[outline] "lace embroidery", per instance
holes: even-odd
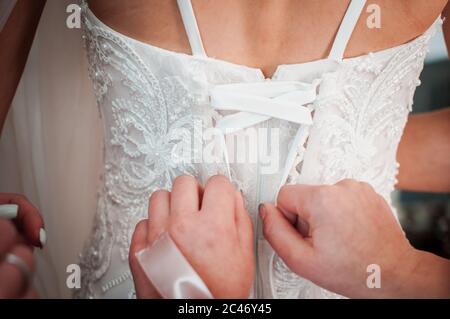
[[[190,94],[178,77],[167,77],[158,81],[128,43],[105,30],[92,25],[85,13],[83,17],[86,46],[90,67],[90,73],[100,108],[110,105],[110,109],[102,110],[104,116],[108,117],[110,126],[106,127],[104,185],[104,190],[100,193],[93,237],[81,259],[81,265],[83,269],[82,289],[76,294],[80,296],[96,296],[92,284],[103,276],[110,264],[112,246],[116,245],[119,249],[122,260],[126,261],[132,232],[137,221],[146,216],[148,196],[157,188],[170,189],[173,178],[181,174],[198,175],[197,169],[190,159],[185,160],[183,151],[191,149],[191,145],[185,145],[184,140],[192,141],[193,126],[197,118],[189,106],[199,104],[200,97]],[[105,284],[104,292],[116,285]],[[124,282],[118,278],[114,282]]]
[[[337,84],[344,83],[343,87],[317,101],[316,110],[321,113],[313,132],[320,132],[321,144],[319,159],[322,167],[320,183],[330,184],[346,178],[352,178],[370,183],[389,203],[389,196],[394,187],[398,164],[395,159],[397,149],[412,103],[412,96],[419,82],[418,77],[422,69],[429,36],[424,36],[391,57],[383,68],[369,56],[356,66],[349,66],[327,79]],[[410,97],[406,104],[402,97],[406,93]],[[337,112],[328,112],[331,108]]]

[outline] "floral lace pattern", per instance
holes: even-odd
[[[146,216],[148,198],[152,191],[158,188],[170,189],[173,178],[181,174],[198,175],[195,165],[187,161],[183,161],[183,141],[190,140],[196,117],[189,107],[198,103],[177,77],[169,77],[158,80],[125,41],[95,26],[84,15],[85,40],[90,66],[90,74],[102,114],[108,121],[105,134],[106,138],[105,144],[104,189],[99,195],[98,211],[96,215],[94,234],[81,259],[81,265],[84,270],[83,287],[78,293],[79,296],[91,297],[96,296],[91,285],[107,271],[113,246],[119,247],[121,259],[126,261],[132,232],[136,223]]]
[[[397,149],[409,113],[412,109],[413,96],[416,88],[420,83],[418,78],[422,70],[429,40],[434,35],[434,27],[425,34],[383,59],[377,58],[370,54],[354,62],[343,63],[337,72],[325,74],[320,89],[319,97],[314,106],[315,113],[306,151],[307,157],[302,165],[302,171],[293,179],[296,183],[333,184],[344,179],[354,179],[369,183],[388,203],[392,202],[390,196],[395,186],[399,165],[396,160]],[[320,294],[316,285],[293,274],[279,257],[273,258],[275,295],[281,298],[294,298],[341,297],[322,289]]]
[[[318,160],[315,171],[320,171],[318,183],[331,184],[346,178],[351,178],[370,183],[389,202],[390,193],[394,188],[398,166],[396,159],[397,148],[409,113],[412,108],[412,99],[416,86],[420,84],[418,78],[423,66],[427,45],[433,33],[429,32],[395,52],[384,60],[376,59],[370,54],[357,63],[349,63],[342,66],[339,72],[325,75],[323,84],[326,88],[315,104],[315,122],[312,128],[310,143],[320,143],[314,155]]]
[[[81,257],[82,277],[82,288],[76,293],[76,297],[101,297],[109,290],[130,281],[127,259],[131,235],[137,222],[146,217],[148,196],[157,188],[170,189],[172,181],[177,175],[188,174],[203,178],[221,171],[220,165],[196,164],[191,161],[198,151],[194,145],[203,145],[203,140],[195,141],[198,135],[194,132],[210,126],[221,116],[209,107],[208,92],[211,83],[260,80],[254,70],[212,60],[201,60],[153,47],[150,51],[144,46],[137,47],[132,40],[113,31],[96,20],[83,0],[82,7],[85,43],[90,66],[89,71],[105,127],[103,186],[100,192],[92,237]],[[404,127],[423,62],[431,31],[411,42],[383,56],[375,54],[343,62],[337,71],[324,74],[318,98],[314,105],[314,121],[305,149],[299,147],[299,157],[290,177],[290,183],[333,183],[344,178],[353,178],[368,182],[387,199],[394,186],[398,165],[395,160],[396,149]],[[337,297],[332,294],[293,274],[276,255],[268,266],[273,274],[270,282],[273,297],[283,298],[312,297]],[[260,199],[258,193],[260,176],[256,164],[232,164],[233,181],[244,191],[247,207],[254,216]],[[281,131],[284,140],[291,140],[297,129],[291,125],[282,125],[279,121],[271,120],[264,125],[284,127]],[[135,296],[133,289],[129,289],[123,298]],[[166,58],[175,64],[169,67]],[[214,68],[208,69],[207,65],[213,64]]]

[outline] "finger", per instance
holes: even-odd
[[[297,213],[293,213],[285,210],[281,207],[278,206],[278,209],[282,212],[285,217],[292,225],[296,225],[297,221],[298,221],[298,217]]]
[[[4,220],[0,219],[0,260],[2,260],[7,252],[9,251],[18,240],[19,236],[13,224],[8,220]]]
[[[304,220],[296,213],[294,213],[288,212],[279,207],[277,207],[284,216],[289,222],[292,225],[296,228],[303,237],[307,237],[310,236],[309,227],[309,223]]]
[[[147,239],[150,244],[163,233],[166,229],[168,223],[170,208],[170,198],[171,196],[169,192],[165,190],[159,190],[152,193],[149,201],[148,218],[148,224]]]
[[[224,223],[234,223],[235,217],[235,193],[236,189],[226,177],[221,175],[217,175],[210,178],[205,185],[201,210],[209,218],[213,218],[217,221]]]
[[[179,176],[174,180],[172,189],[171,196],[170,204],[171,212],[174,216],[198,212],[200,204],[200,198],[199,200],[200,192],[200,185],[194,177],[185,175],[183,176]]]
[[[238,235],[242,246],[245,251],[249,251],[252,255],[253,251],[253,227],[252,222],[248,213],[245,207],[244,201],[241,192],[235,191],[236,197],[235,195],[236,200],[235,205],[235,220],[237,228]]]
[[[44,247],[46,240],[46,236],[44,228],[44,223],[42,217],[37,209],[31,203],[25,196],[16,194],[0,194],[0,203],[7,204],[15,204],[19,206],[18,213],[17,217],[14,220],[20,231],[22,231],[26,239],[33,245],[37,247]]]
[[[265,237],[279,256],[281,257],[291,270],[302,276],[309,273],[311,269],[314,269],[314,258],[313,249],[310,243],[305,240],[274,205],[267,203],[260,206],[260,214],[263,221],[263,231]]]
[[[134,232],[132,236],[129,252],[130,261],[133,258],[136,253],[145,248],[148,246],[147,236],[148,228],[148,219],[143,219],[137,223]]]
[[[287,185],[282,187],[279,192],[277,200],[277,206],[281,211],[285,213],[291,222],[295,222],[290,214],[295,214],[299,216],[304,220],[308,222],[310,218],[309,205],[313,195],[320,187],[320,186],[305,185],[301,184],[294,185]]]
[[[138,298],[156,298],[160,295],[156,291],[151,283],[145,274],[140,265],[136,256],[136,252],[137,253],[148,246],[147,236],[148,238],[147,230],[148,220],[143,220],[137,224],[134,232],[132,238],[129,253],[129,261],[130,269],[132,273],[135,286],[136,294]]]
[[[32,284],[26,281],[28,280],[18,266],[5,261],[0,264],[0,299],[9,298],[17,298],[21,297],[28,288],[28,284]],[[32,252],[30,248],[24,245],[18,245],[14,246],[10,253],[15,255],[24,261],[28,267],[31,272],[34,272],[35,264]]]

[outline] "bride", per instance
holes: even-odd
[[[147,215],[148,195],[160,188],[170,189],[175,176],[188,174],[203,179],[218,173],[226,174],[242,191],[255,227],[255,253],[257,257],[257,271],[251,297],[279,298],[339,297],[295,275],[274,252],[261,233],[257,211],[258,203],[273,201],[281,185],[286,183],[331,184],[349,178],[367,182],[388,202],[399,177],[398,188],[445,190],[447,181],[439,180],[439,171],[446,170],[445,153],[434,152],[436,165],[429,167],[425,161],[434,144],[417,130],[427,131],[449,112],[411,118],[399,148],[430,38],[442,21],[440,15],[448,1],[377,1],[371,10],[365,0],[337,1],[195,1],[119,1],[93,0],[81,2],[82,31],[88,62],[65,68],[50,68],[45,75],[32,73],[30,60],[15,101],[3,135],[4,148],[28,132],[30,150],[18,155],[30,154],[34,176],[26,175],[23,185],[36,185],[33,189],[22,189],[43,211],[49,235],[47,253],[41,260],[49,265],[42,273],[43,287],[52,274],[57,273],[55,285],[64,290],[66,264],[79,263],[82,275],[81,288],[74,291],[77,298],[128,298],[135,294],[127,259],[130,240],[136,223]],[[43,84],[43,91],[52,96],[31,101],[45,104],[43,113],[27,109],[24,91],[42,76],[55,86]],[[43,20],[36,38],[41,47],[32,47],[31,60],[42,50],[56,49],[58,39],[67,44],[66,38],[46,37],[39,34],[52,31],[49,22]],[[74,79],[84,66],[89,72],[100,115],[85,109],[90,104],[86,82]],[[86,239],[89,213],[96,210],[91,237],[77,262],[73,254]],[[270,151],[279,167],[269,172],[262,160],[261,149]],[[235,161],[234,156],[243,150],[256,160]],[[381,12],[381,29],[367,22]],[[62,102],[71,113],[62,113],[54,101]],[[57,15],[54,3],[43,15]],[[235,150],[233,140],[246,141],[245,145]],[[423,183],[424,176],[438,176],[428,184]],[[77,85],[71,88],[59,83],[66,80]],[[98,188],[97,204],[93,204],[94,187]],[[210,140],[200,137],[206,132],[213,132]],[[95,184],[97,168],[103,178]],[[62,67],[66,58],[55,57]],[[72,42],[67,54],[74,55]],[[211,156],[204,155],[212,144]],[[397,158],[403,167],[399,172]],[[57,78],[51,71],[62,73]],[[252,130],[264,133],[253,135]]]

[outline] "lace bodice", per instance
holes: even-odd
[[[389,202],[397,172],[396,152],[412,103],[412,99],[423,64],[428,42],[433,33],[434,26],[421,36],[409,43],[390,49],[354,58],[338,61],[322,60],[302,64],[280,65],[271,79],[265,79],[260,70],[206,57],[172,52],[137,41],[112,30],[97,19],[83,1],[82,10],[85,43],[90,65],[89,69],[104,126],[104,158],[103,185],[99,191],[97,212],[92,237],[81,256],[82,276],[82,288],[76,293],[77,297],[134,297],[134,291],[127,260],[129,243],[136,223],[147,215],[147,203],[149,195],[158,188],[170,189],[173,178],[181,174],[190,174],[204,180],[212,174],[225,172],[223,162],[209,163],[195,160],[205,143],[202,132],[213,126],[225,114],[210,107],[210,90],[217,85],[233,83],[255,83],[267,81],[299,81],[310,83],[314,80],[320,79],[316,100],[306,106],[313,111],[313,124],[307,128],[309,138],[296,146],[296,158],[288,177],[288,183],[331,184],[347,177],[368,182]],[[243,191],[248,209],[256,225],[258,269],[253,295],[258,297],[291,298],[336,296],[293,274],[275,254],[260,233],[256,213],[259,202],[274,200],[282,173],[280,168],[272,174],[262,174],[261,162],[230,163],[232,180]],[[284,163],[298,128],[297,124],[274,118],[251,127],[279,130],[279,143],[280,163]]]

